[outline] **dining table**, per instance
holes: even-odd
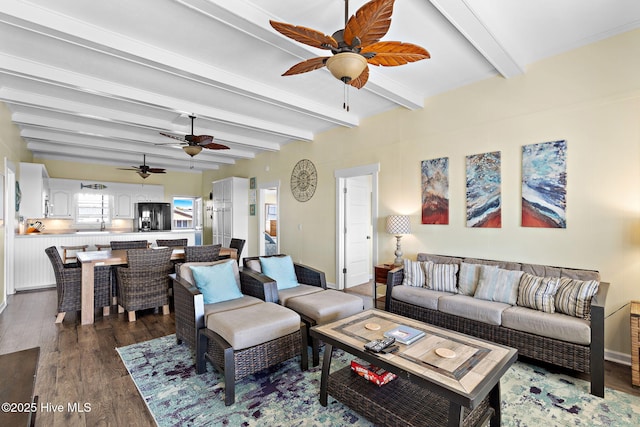
[[[78,252],[77,258],[82,267],[81,278],[81,325],[89,325],[94,323],[94,267],[107,265],[111,266],[122,265],[127,265],[127,250],[122,249],[120,250],[109,250]],[[219,256],[237,259],[237,250],[233,248],[228,248],[222,247]],[[172,261],[184,259],[184,248],[180,247],[173,248],[171,259]]]

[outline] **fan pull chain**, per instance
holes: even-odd
[[[344,99],[343,104],[343,109],[347,111],[348,112],[350,111],[349,104],[349,86],[348,84],[344,84],[344,90],[343,95]]]

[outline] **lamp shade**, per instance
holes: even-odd
[[[192,157],[198,154],[202,151],[202,147],[198,145],[187,145],[182,147],[182,148],[186,153]]]
[[[386,232],[390,234],[399,235],[404,234],[408,234],[411,232],[410,221],[410,217],[406,215],[391,215],[387,217],[386,224]]]
[[[350,52],[341,52],[327,59],[326,66],[335,78],[347,83],[359,77],[367,66],[366,58],[359,54]]]

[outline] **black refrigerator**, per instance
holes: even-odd
[[[171,203],[143,202],[139,202],[134,205],[135,218],[134,221],[134,228],[138,231],[152,231],[171,230]]]

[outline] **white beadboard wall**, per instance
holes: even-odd
[[[96,250],[95,244],[108,244],[113,240],[146,240],[156,247],[156,239],[174,239],[187,238],[189,245],[195,245],[195,232],[184,232],[172,231],[168,232],[123,233],[111,234],[90,233],[70,234],[53,234],[19,235],[15,237],[15,270],[14,274],[16,291],[21,291],[55,287],[55,277],[51,263],[44,250],[51,246],[56,246],[62,258],[62,251],[61,246],[72,246],[88,244],[87,250]]]

